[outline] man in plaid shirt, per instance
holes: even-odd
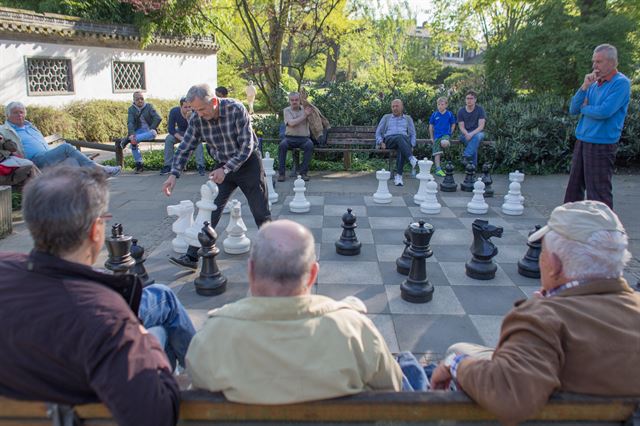
[[[191,86],[185,98],[195,112],[189,120],[189,125],[174,156],[171,173],[163,185],[163,192],[169,197],[191,153],[203,139],[207,143],[217,162],[215,169],[210,173],[210,177],[218,186],[219,192],[214,202],[218,208],[211,215],[211,225],[215,227],[232,192],[239,187],[245,195],[257,226],[271,220],[271,215],[268,203],[268,194],[256,136],[252,129],[249,113],[241,103],[232,99],[218,99],[207,84]],[[189,246],[187,253],[179,257],[171,257],[170,261],[178,265],[193,269],[197,268],[197,247]]]

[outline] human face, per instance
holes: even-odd
[[[191,109],[197,113],[200,118],[207,120],[212,120],[215,116],[215,109],[216,101],[215,103],[216,98],[213,98],[208,102],[196,97],[193,101],[190,102]]]
[[[18,106],[19,107],[14,107],[10,112],[8,119],[9,121],[15,125],[20,126],[25,126],[26,112],[25,108]]]
[[[134,93],[133,100],[135,105],[140,108],[144,106],[144,95],[141,93],[136,93],[135,95]]]
[[[597,78],[601,78],[605,77],[611,73],[616,67],[615,62],[607,57],[605,53],[601,51],[593,54],[592,61],[592,68]]]
[[[186,102],[185,102],[180,106],[181,113],[184,118],[188,118],[191,114],[192,110],[190,103]]]
[[[447,102],[443,101],[439,101],[438,103],[437,101],[437,107],[440,113],[444,113],[445,112],[448,105]]]
[[[290,105],[292,109],[297,110],[300,108],[300,96],[296,95],[292,96],[290,96],[289,99]]]
[[[402,102],[398,100],[394,100],[391,104],[391,109],[394,116],[398,116],[402,115],[403,111],[403,106]]]
[[[475,108],[476,102],[476,97],[470,94],[466,96],[465,100],[467,109],[469,109],[471,110]]]

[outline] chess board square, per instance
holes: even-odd
[[[377,261],[377,257],[374,245],[372,244],[362,244],[360,254],[353,256],[347,256],[336,253],[335,242],[331,242],[327,243],[322,243],[320,249],[319,258],[320,262],[330,261],[341,262],[368,261]]]
[[[455,218],[455,214],[451,210],[451,209],[442,205],[440,213],[436,214],[437,215],[423,213],[418,205],[414,207],[409,207],[412,217],[418,220],[424,220],[428,222],[433,218]]]
[[[336,300],[340,300],[348,296],[354,296],[363,301],[367,308],[367,312],[371,314],[386,313],[390,313],[386,293],[383,286],[364,285],[344,284],[323,284],[317,286],[317,294],[325,295]]]
[[[443,245],[431,244],[434,255],[438,262],[461,262],[465,262],[471,258],[471,256],[469,248],[469,244],[465,245]]]
[[[355,259],[351,261],[325,261],[321,262],[318,280],[318,285],[329,284],[353,284],[376,285],[382,285],[382,280],[377,261],[359,261]]]
[[[291,220],[305,226],[309,228],[322,228],[324,216],[320,215],[313,215],[308,213],[302,214],[298,214],[287,212],[287,213],[279,216],[279,219],[286,219]]]
[[[179,291],[177,295],[182,303],[190,309],[212,309],[220,307],[228,303],[234,302],[242,298],[246,297],[248,290],[248,284],[246,270],[246,262],[220,261],[219,266],[222,273],[227,279],[227,288],[225,292],[219,295],[210,297],[197,295],[192,281],[198,276],[194,273],[189,281]]]
[[[408,277],[397,272],[395,261],[391,262],[380,262],[379,266],[384,285],[392,285],[399,286]],[[427,276],[430,283],[435,286],[445,285],[446,286],[450,285],[441,268],[438,263],[429,263],[427,266]]]
[[[322,212],[324,205],[324,196],[316,195],[305,195],[305,198],[310,202],[312,207],[317,206],[321,207],[321,212],[316,214],[322,214]],[[294,199],[294,195],[289,195],[284,199],[283,204],[288,207],[289,203]]]
[[[455,193],[459,196],[445,196],[443,195],[440,199],[440,203],[445,205],[453,210],[453,208],[463,208],[466,212],[466,207],[472,197],[472,193]]]
[[[389,349],[392,353],[396,353],[400,352],[396,335],[393,321],[390,315],[378,314],[367,314],[367,316],[374,324],[380,333],[383,337]]]
[[[442,286],[434,287],[433,299],[429,302],[425,303],[411,303],[406,301],[401,298],[401,289],[399,285],[384,285],[389,303],[390,310],[392,314],[424,314],[435,315],[433,314],[461,315],[465,314],[463,307],[450,286]]]
[[[405,206],[382,206],[378,205],[376,206],[371,206],[367,207],[367,212],[371,223],[374,218],[378,219],[382,218],[395,217],[405,217],[410,218],[411,214],[409,208]]]
[[[529,206],[525,203],[524,211],[522,215],[516,216],[508,215],[503,213],[501,207],[490,207],[490,210],[494,211],[498,216],[505,218],[505,220],[510,220],[508,219],[514,220],[515,218],[536,219],[544,219],[546,216],[542,214],[533,207]]]
[[[364,202],[366,206],[378,206],[399,207],[406,206],[406,204],[403,198],[399,196],[392,196],[392,199],[390,203],[383,204],[377,203],[373,200],[373,196],[364,196]]]
[[[517,263],[523,257],[527,250],[527,245],[501,245],[496,244],[498,249],[498,254],[494,258],[494,260],[502,265],[502,263]],[[502,235],[505,236],[505,234]],[[491,240],[494,241],[494,239]]]
[[[517,287],[481,286],[483,285],[471,286],[452,286],[456,295],[463,306],[467,314],[484,315],[504,315],[512,309],[515,302],[526,297],[524,293]]]
[[[342,233],[343,229],[339,228],[323,227],[321,231],[322,231],[321,243],[335,243],[340,237]],[[374,244],[373,235],[371,229],[356,229],[356,235],[359,241],[363,244]]]
[[[186,309],[187,312],[193,324],[196,331],[200,330],[208,317],[209,309]]]
[[[472,226],[473,222],[477,219],[487,220],[491,224],[495,226],[503,227],[505,233],[515,231],[516,229],[513,224],[503,219],[504,218],[497,217],[489,219],[489,218],[484,219],[479,216],[477,217],[465,217],[459,219],[463,224],[469,231],[472,235]]]
[[[353,205],[345,204],[343,205],[325,205],[323,214],[326,216],[336,216],[341,218],[347,211],[348,207],[352,209],[352,214],[356,216],[357,220],[360,217],[367,217],[367,207],[363,205]]]
[[[503,270],[517,286],[533,286],[539,289],[540,285],[540,278],[532,278],[526,277],[518,273],[518,267],[517,262],[511,263],[506,262],[504,263],[500,263],[500,265]]]
[[[361,194],[328,194],[324,196],[326,205],[338,205],[359,206],[364,205],[364,196]]]
[[[534,229],[536,225],[544,226],[547,222],[547,217],[533,218],[527,218],[520,216],[503,216],[503,220],[512,224],[513,228],[519,230],[526,231],[525,236],[528,236],[528,233]]]
[[[390,229],[397,230],[399,234],[403,235],[404,231],[412,221],[410,217],[393,217],[370,217],[369,220],[372,229]]]
[[[534,297],[536,298],[535,293],[541,289],[539,287],[529,286],[523,286],[519,288],[526,296],[527,299]]]
[[[289,204],[291,199],[283,204],[280,210],[279,214],[279,218],[284,218],[281,216],[292,215],[312,215],[321,216],[323,215],[324,207],[319,205],[311,205],[309,212],[303,213],[294,213],[290,211]],[[272,211],[272,217],[276,216]],[[289,198],[291,197],[286,197]]]
[[[323,227],[328,227],[333,228],[342,226],[342,221],[341,216],[327,216],[325,215],[323,219]],[[357,228],[356,232],[358,233],[358,229],[369,229],[370,227],[369,218],[365,216],[358,216],[356,222]]]
[[[492,348],[496,347],[499,341],[501,326],[504,317],[496,315],[469,315],[469,317],[475,326],[484,341],[484,345]]]
[[[404,240],[404,230],[388,229],[372,229],[372,233],[375,244],[402,244]],[[406,230],[406,224],[405,227]]]
[[[506,274],[498,264],[495,278],[488,280],[476,280],[466,275],[465,270],[465,264],[460,262],[439,262],[449,282],[454,286],[478,286],[482,287],[499,286],[516,286],[513,282]]]
[[[403,253],[404,249],[404,244],[376,244],[376,250],[378,261],[383,262],[395,262],[398,257]],[[433,255],[425,260],[429,263],[436,263],[437,261],[436,257]]]
[[[438,357],[442,357],[450,345],[457,342],[464,342],[480,344],[484,343],[475,327],[469,318],[464,315],[399,315],[392,316],[394,324],[400,351],[410,351],[416,353],[434,354]]]
[[[451,207],[451,209],[457,217],[461,219],[464,218],[470,218],[487,220],[491,221],[491,218],[496,218],[500,216],[491,208],[489,208],[487,213],[482,215],[474,214],[467,212],[466,203],[464,207]],[[467,202],[467,203],[471,200],[471,196]]]
[[[441,232],[446,232],[451,229],[461,230],[465,228],[463,224],[458,218],[436,217],[438,216],[425,215],[420,219],[424,219],[428,223],[432,225],[436,231],[436,233]]]
[[[445,229],[439,232],[435,231],[431,240],[431,244],[436,245],[458,245],[471,244],[473,239],[472,235],[467,229],[461,228],[463,229]]]

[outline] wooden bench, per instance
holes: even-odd
[[[83,148],[87,148],[105,151],[115,152],[115,148],[111,145],[95,142],[90,142],[78,140],[72,140],[63,138],[60,134],[54,134],[45,137],[45,141],[50,145],[59,143],[66,142],[76,147],[80,152]],[[99,153],[95,153],[88,156],[92,160],[99,156]]]
[[[319,424],[338,425],[406,425],[410,423],[423,425],[488,424],[496,424],[495,416],[477,405],[461,392],[367,392],[352,396],[327,400],[295,404],[271,406],[242,404],[229,402],[219,393],[211,393],[204,391],[191,390],[182,392],[179,425],[206,425],[219,424],[247,425],[264,424],[315,425]],[[639,398],[603,398],[569,394],[556,394],[551,397],[547,405],[529,421],[539,424],[640,425]],[[51,406],[43,402],[25,402],[0,397],[0,425],[51,425],[52,421],[49,416]],[[84,425],[116,425],[104,404],[88,404],[75,407],[77,415],[84,420]]]
[[[124,167],[124,157],[123,148],[119,145],[122,138],[118,138],[114,137],[111,141],[115,144],[112,147],[115,153],[116,165],[121,166],[119,167]],[[147,141],[142,141],[137,144],[145,143],[156,144],[160,144],[164,147],[165,140],[169,133],[165,133],[163,134],[157,134],[153,140]]]

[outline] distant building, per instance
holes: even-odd
[[[130,100],[132,91],[141,90],[153,98],[177,99],[184,95],[192,84],[206,82],[212,87],[217,87],[217,56],[218,46],[214,38],[183,38],[154,37],[144,50],[140,48],[141,36],[132,25],[119,25],[91,22],[68,16],[0,7],[0,78],[2,85],[0,92],[0,105],[16,100],[26,104],[59,105],[72,101],[93,99]]]
[[[446,48],[446,49],[441,46],[430,46],[430,43],[427,44],[435,56],[442,61],[444,65],[455,66],[468,66],[477,64],[482,62],[483,53],[484,49],[474,49],[466,47],[461,40],[455,44]],[[428,42],[431,38],[429,30],[424,25],[421,27],[416,27],[413,31],[412,36],[426,40]]]

